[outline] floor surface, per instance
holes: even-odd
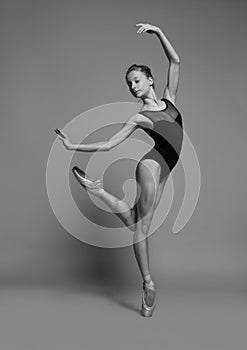
[[[144,318],[140,315],[141,297],[141,291],[134,290],[118,291],[100,290],[96,288],[76,290],[69,288],[60,289],[24,288],[14,288],[1,289],[0,302],[0,348],[4,350],[75,350],[79,349],[88,350],[104,349],[113,350],[137,349],[168,350],[245,350],[247,345],[247,298],[244,293],[202,292],[196,291],[170,290],[165,292],[161,290],[157,291],[157,306],[152,318]]]

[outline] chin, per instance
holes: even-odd
[[[138,99],[141,99],[146,95],[142,93],[139,94],[134,96]]]

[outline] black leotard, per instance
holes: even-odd
[[[153,122],[154,126],[152,129],[150,128],[141,127],[148,135],[152,137],[155,143],[154,147],[147,153],[143,156],[141,160],[146,159],[153,159],[157,161],[161,166],[161,171],[160,180],[161,180],[170,173],[178,161],[182,146],[183,136],[183,123],[181,114],[171,101],[164,98],[163,100],[166,104],[166,108],[162,110],[158,111],[141,111],[137,113],[142,114],[147,117]]]

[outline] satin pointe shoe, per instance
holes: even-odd
[[[72,171],[79,183],[86,189],[98,190],[102,188],[102,183],[101,185],[100,179],[91,179],[87,176],[85,172],[77,166],[72,167]]]
[[[154,299],[152,305],[147,305],[145,298],[148,292],[148,290],[155,290],[154,288],[154,284],[152,281],[148,282],[145,282],[144,280],[143,285],[142,303],[142,307],[141,312],[142,316],[147,317],[151,317],[155,308],[156,304],[156,300],[154,296]]]

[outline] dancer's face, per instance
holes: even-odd
[[[130,91],[134,97],[139,98],[141,98],[147,96],[150,91],[151,86],[153,83],[153,81],[151,77],[149,78],[142,72],[138,70],[135,70],[128,73],[127,78],[127,83],[129,87]]]

